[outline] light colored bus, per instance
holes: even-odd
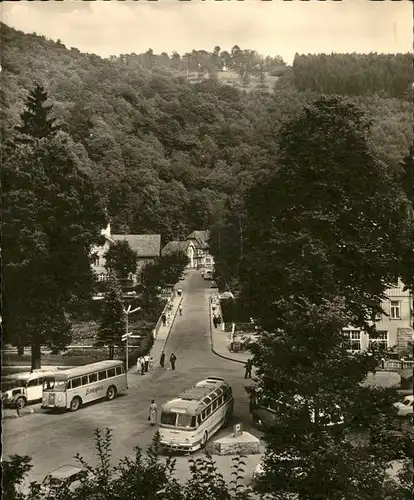
[[[108,360],[73,368],[59,372],[45,379],[43,386],[42,408],[49,409],[69,409],[76,412],[84,403],[88,403],[105,397],[109,400],[113,400],[119,392],[124,392],[127,388],[127,379],[123,363],[123,361]]]
[[[233,412],[234,403],[231,386],[222,378],[214,377],[210,377],[199,382],[192,387],[182,392],[178,397],[162,405],[161,417],[159,429],[161,447],[165,449],[190,452],[204,447],[208,440],[212,436],[222,427],[226,427],[230,422]]]
[[[7,375],[2,378],[1,385],[1,390],[2,402],[4,406],[19,408],[23,408],[25,405],[37,402],[42,400],[42,386],[46,376],[52,376],[55,372],[52,370],[45,371],[41,370],[30,373],[26,372]]]

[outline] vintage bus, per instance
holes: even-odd
[[[161,447],[164,449],[190,452],[205,447],[208,439],[216,433],[219,429],[228,425],[232,417],[234,404],[231,386],[223,378],[209,377],[181,393],[178,397],[162,405],[159,430]]]
[[[36,370],[31,373],[17,373],[4,376],[1,382],[1,390],[2,402],[4,406],[8,407],[23,408],[25,405],[41,401],[42,399],[42,387],[45,377],[54,375],[54,370],[42,371],[44,370]]]
[[[256,426],[264,429],[269,428],[277,423],[279,416],[281,403],[277,400],[263,397],[261,390],[250,386],[245,388],[250,396],[250,412],[253,421]],[[344,418],[338,405],[334,405],[334,408],[330,412],[319,411],[319,421],[326,427],[336,427],[344,423]],[[304,415],[308,415],[311,422],[315,423],[315,412],[310,402],[306,402],[303,397],[297,395],[294,399],[294,405],[300,403],[303,409]]]
[[[43,384],[42,408],[48,409],[77,411],[84,403],[88,403],[105,397],[109,400],[113,400],[117,394],[127,389],[127,378],[123,363],[123,361],[109,360],[99,362],[73,368],[59,372],[51,376],[46,377]]]

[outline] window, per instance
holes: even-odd
[[[391,301],[390,306],[390,319],[401,319],[400,302],[398,301]]]
[[[205,413],[206,411],[206,417],[208,417],[211,413],[211,406],[207,407],[209,408],[206,408]]]
[[[123,365],[121,366],[116,367],[116,375],[120,375],[124,373],[124,370]]]
[[[361,331],[359,330],[346,330],[345,333],[348,337],[349,341],[349,345],[348,349],[352,351],[360,351],[361,349]]]
[[[39,383],[38,379],[34,379],[29,381],[28,380],[27,387],[34,387],[38,385],[39,385]]]
[[[206,416],[206,411],[203,411],[201,415],[201,419],[204,420],[205,420],[205,419],[207,415]]]
[[[89,383],[92,383],[97,382],[97,375],[95,372],[94,374],[90,374],[89,377]]]
[[[223,396],[220,396],[219,400],[218,398],[218,404],[220,407],[223,403]]]
[[[197,425],[200,425],[202,421],[202,415],[198,415],[197,418]]]
[[[81,379],[79,376],[78,378],[72,379],[71,382],[71,388],[73,389],[81,386]]]
[[[115,376],[115,368],[111,369],[109,369],[108,372],[108,378],[111,378]]]
[[[104,371],[102,371],[98,373],[98,376],[99,380],[103,380],[107,378],[106,370]]]
[[[215,400],[212,404],[212,410],[214,411],[217,407],[217,400]]]
[[[384,347],[388,347],[388,331],[384,330],[385,331],[377,331],[373,334],[372,338],[370,335],[369,342],[371,346],[373,343],[383,345]]]
[[[170,412],[163,412],[161,416],[161,423],[167,425],[175,425],[177,414]]]
[[[195,427],[196,420],[196,416],[191,416],[184,414],[178,414],[177,419],[176,426],[179,427],[185,427],[183,428],[191,427]]]
[[[82,376],[81,379],[81,385],[87,385],[88,383],[88,376]]]

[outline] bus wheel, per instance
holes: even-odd
[[[70,411],[74,412],[78,410],[81,406],[81,399],[78,397],[74,397],[71,402],[70,405]]]
[[[116,396],[116,387],[114,386],[110,386],[107,391],[107,398],[109,401],[113,400]]]
[[[206,445],[208,440],[208,433],[206,430],[203,435],[203,437],[201,441],[201,448],[205,448]]]

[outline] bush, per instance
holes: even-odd
[[[250,493],[241,483],[244,473],[245,463],[243,457],[233,458],[232,479],[228,485],[217,469],[211,456],[206,453],[205,457],[190,461],[190,479],[184,484],[180,484],[174,476],[176,461],[171,457],[160,457],[159,434],[156,435],[146,453],[136,446],[134,458],[125,458],[115,465],[111,465],[112,432],[109,428],[103,433],[99,430],[95,430],[97,464],[94,468],[78,454],[76,458],[85,471],[79,487],[74,491],[69,491],[68,487],[58,490],[56,500],[122,500],[129,498],[136,500],[252,500]],[[18,487],[31,468],[29,457],[12,456],[9,461],[5,460],[3,466],[7,474],[4,483],[5,488],[4,493],[6,500],[37,500],[48,495],[40,483],[31,483],[29,495],[18,494]]]

